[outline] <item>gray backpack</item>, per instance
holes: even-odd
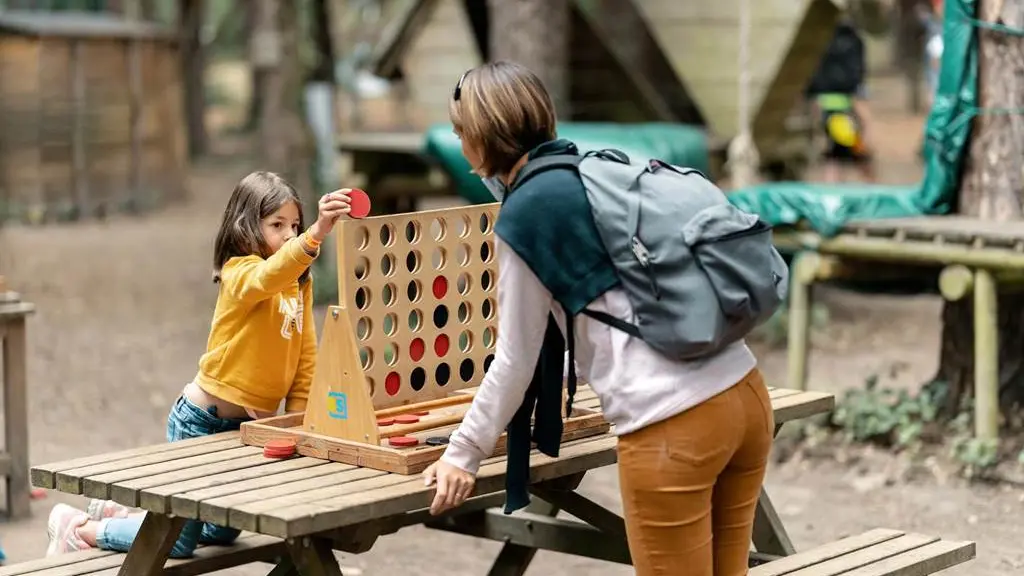
[[[668,357],[685,361],[712,354],[747,335],[755,327],[769,318],[785,300],[788,286],[788,267],[773,245],[771,227],[755,214],[746,213],[729,203],[724,193],[698,170],[677,167],[655,159],[639,165],[618,150],[601,150],[579,155],[544,156],[526,163],[516,181],[523,182],[537,173],[556,168],[576,170],[582,179],[599,235],[612,260],[638,321],[635,325],[598,311],[583,309],[584,314],[633,335]]]

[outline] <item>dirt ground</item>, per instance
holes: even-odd
[[[218,153],[192,167],[190,203],[140,218],[65,226],[6,229],[1,242],[4,272],[13,288],[39,307],[29,324],[31,459],[34,464],[164,441],[166,411],[184,383],[193,376],[205,340],[216,293],[208,271],[216,222],[233,183],[256,165],[225,140],[217,140]],[[1024,524],[1017,520],[1024,509],[1024,492],[1018,488],[969,484],[950,478],[898,479],[893,457],[880,453],[842,464],[830,459],[796,459],[771,466],[766,486],[798,550],[880,525],[978,541],[978,559],[948,574],[986,576],[1024,571]],[[914,387],[931,376],[937,363],[941,302],[934,296],[876,296],[823,287],[817,292],[832,314],[829,324],[815,337],[810,370],[811,388],[834,391],[860,386],[870,375],[881,374],[883,383]],[[409,529],[381,539],[367,555],[341,557],[346,575],[383,575],[415,565],[421,575],[482,574],[501,545],[422,529]],[[918,176],[915,154],[922,118],[910,118],[891,109],[902,103],[901,96],[878,91],[877,102],[879,156],[886,159],[881,174],[888,182],[913,182]],[[32,520],[0,524],[0,542],[12,562],[41,557],[46,547],[45,522],[50,507],[58,501],[81,503],[79,499],[54,493],[34,503]],[[527,574],[630,575],[630,569],[541,551]],[[582,492],[613,509],[620,510],[614,466],[590,473]],[[773,383],[785,382],[785,350],[756,347],[763,369]],[[266,574],[266,567],[246,567],[221,574]]]

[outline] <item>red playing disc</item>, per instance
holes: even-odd
[[[394,419],[396,423],[401,424],[410,424],[415,423],[419,421],[419,417],[415,415],[411,414],[400,414],[402,415],[397,415]]]
[[[397,395],[400,389],[401,379],[397,372],[390,372],[385,378],[385,390],[388,395],[392,396]]]
[[[263,455],[268,458],[286,458],[295,454],[295,443],[290,441],[270,441],[264,446]],[[282,442],[290,442],[290,447],[287,445]]]
[[[436,356],[440,357],[444,357],[449,350],[450,344],[448,337],[444,334],[440,334],[435,340],[434,345],[434,349]]]
[[[271,440],[265,443],[264,447],[273,450],[294,450],[296,447],[296,443],[294,440],[286,439],[274,439],[276,440]]]
[[[393,418],[378,418],[377,421],[378,426],[389,426],[394,424],[396,420]]]
[[[364,191],[359,189],[353,189],[349,192],[350,206],[349,216],[356,219],[361,219],[365,217],[369,214],[371,207],[370,199]]]
[[[446,294],[448,289],[448,285],[446,277],[442,275],[438,275],[432,282],[432,293],[436,299],[442,299]]]
[[[388,439],[389,445],[397,447],[408,447],[417,445],[419,441],[416,437],[402,436],[396,436]]]
[[[420,338],[412,340],[409,347],[409,354],[411,359],[416,362],[420,361],[424,355],[425,349],[424,341]]]

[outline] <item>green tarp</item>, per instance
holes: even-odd
[[[572,140],[582,150],[616,148],[629,155],[643,158],[656,157],[671,163],[690,167],[700,170],[706,174],[709,170],[709,162],[707,138],[703,128],[698,126],[664,123],[623,124],[609,123],[579,123],[563,122],[558,124],[558,136]],[[439,163],[453,180],[458,193],[473,204],[495,202],[494,198],[482,184],[479,177],[470,172],[471,168],[462,153],[460,140],[454,135],[451,124],[438,124],[429,128],[425,134],[424,153]]]
[[[945,14],[941,71],[934,104],[925,128],[925,172],[923,180],[915,186],[837,185],[797,182],[770,183],[737,190],[730,194],[730,200],[741,208],[758,214],[773,225],[790,225],[803,221],[823,236],[837,234],[847,222],[857,219],[874,219],[946,214],[952,210],[957,192],[963,161],[967,154],[972,120],[975,114],[977,102],[977,47],[975,29],[968,19],[974,16],[976,4],[974,0],[958,0],[945,3]]]
[[[977,46],[975,28],[970,21],[976,10],[976,0],[958,0],[945,3],[944,46],[937,94],[925,128],[925,174],[920,184],[909,186],[892,186],[798,182],[765,183],[733,191],[729,195],[731,201],[746,210],[756,213],[773,225],[792,225],[802,221],[824,236],[835,235],[851,220],[947,214],[952,210],[971,131],[971,120],[977,112]],[[642,157],[657,157],[675,164],[697,168],[707,173],[708,161],[706,136],[700,127],[669,124],[619,124],[561,123],[558,135],[575,141],[581,150],[611,147]],[[476,177],[462,156],[460,143],[447,124],[431,127],[426,136],[425,152],[439,161],[454,179],[460,194],[473,203],[494,202],[493,198]]]

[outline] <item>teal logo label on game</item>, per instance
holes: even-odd
[[[328,394],[329,399],[333,399],[334,403],[334,408],[328,411],[331,418],[338,419],[347,419],[347,397],[346,393],[330,391]]]

